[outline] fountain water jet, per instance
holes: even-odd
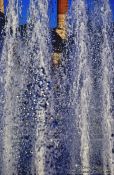
[[[112,111],[111,110],[112,88],[113,70],[112,66],[113,60],[111,46],[109,42],[109,29],[110,23],[109,16],[110,10],[108,1],[104,1],[100,4],[95,0],[96,4],[94,10],[97,14],[92,22],[94,36],[88,36],[88,20],[86,12],[86,3],[82,0],[77,0],[73,1],[72,14],[72,19],[69,23],[71,24],[69,35],[71,41],[68,45],[69,56],[65,45],[61,64],[57,67],[50,67],[51,60],[50,47],[51,46],[48,22],[48,1],[31,0],[30,3],[29,15],[26,38],[22,39],[17,30],[18,26],[18,2],[11,1],[8,7],[6,29],[6,33],[1,61],[3,68],[3,80],[1,75],[1,83],[4,87],[3,98],[4,102],[3,113],[1,120],[3,130],[2,145],[1,149],[2,174],[6,175],[19,174],[38,174],[42,175],[49,174],[64,174],[68,173],[73,174],[84,174],[85,170],[88,175],[95,172],[94,171],[98,157],[100,158],[100,165],[105,175],[109,172],[113,174],[114,171],[112,163],[112,151],[113,143],[110,139],[113,129]],[[102,139],[99,141],[97,137],[101,130]],[[99,150],[101,155],[96,155]],[[100,28],[100,33],[98,27],[103,24]],[[98,36],[98,42],[95,37]],[[92,163],[94,167],[91,167]]]
[[[72,60],[75,66],[73,74],[74,79],[72,92],[73,100],[72,104],[74,109],[75,109],[75,119],[76,127],[78,127],[78,135],[80,142],[80,154],[81,164],[80,168],[82,173],[84,174],[84,171],[87,171],[89,175],[89,171],[90,169],[89,158],[90,151],[89,144],[89,111],[91,92],[91,75],[89,67],[89,56],[87,44],[88,44],[88,39],[87,21],[87,17],[85,5],[84,1],[80,0],[81,1],[74,1],[73,6],[73,21],[74,25],[71,25],[73,29],[72,33],[73,33],[74,40],[75,44],[74,43],[73,48],[75,51],[74,55],[72,55],[76,58]],[[75,159],[73,164],[75,164]],[[75,140],[76,142],[76,137]]]
[[[113,57],[109,42],[109,36],[108,38],[109,33],[108,29],[110,25],[111,17],[111,11],[109,5],[109,1],[107,0],[104,2],[102,2],[101,13],[102,20],[103,22],[102,31],[103,39],[103,43],[101,52],[102,64],[102,78],[103,98],[102,96],[103,104],[103,136],[104,134],[103,141],[103,150],[104,170],[104,174],[107,175],[107,171],[109,171],[111,175],[112,173],[113,175],[114,170],[112,162],[113,162],[112,156],[112,152],[113,144],[110,138],[113,130],[113,127],[112,129],[114,122],[112,117],[111,108],[111,83],[113,76]]]
[[[28,21],[28,26],[29,26],[27,31],[28,35],[27,34],[28,38],[27,39],[28,43],[26,52],[26,56],[33,62],[33,68],[32,66],[33,73],[33,77],[36,73],[37,77],[34,84],[34,80],[31,80],[31,82],[35,88],[35,91],[39,93],[37,100],[35,109],[36,113],[34,117],[33,117],[35,122],[33,122],[35,127],[33,134],[34,139],[32,143],[33,145],[32,151],[33,153],[32,164],[31,168],[32,168],[31,173],[34,174],[38,174],[45,175],[46,164],[45,156],[46,158],[46,140],[47,140],[46,136],[47,132],[46,119],[52,109],[51,105],[53,100],[50,96],[49,88],[50,74],[49,76],[50,68],[51,57],[50,54],[50,49],[48,45],[50,44],[49,34],[48,17],[48,1],[41,1],[37,0],[33,1],[34,0],[30,1],[30,7],[29,12],[30,10],[30,15]],[[51,104],[50,101],[50,97],[51,99]],[[39,83],[38,81],[39,78]]]
[[[11,0],[9,3],[7,11],[7,20],[5,28],[6,30],[6,34],[4,44],[1,61],[4,63],[4,68],[3,66],[4,72],[4,95],[5,101],[3,111],[3,122],[2,120],[3,126],[3,139],[2,137],[3,145],[2,158],[3,162],[2,169],[2,174],[8,175],[6,174],[12,175],[13,173],[17,173],[17,166],[19,151],[18,153],[19,139],[18,131],[19,119],[18,117],[19,113],[19,99],[20,91],[22,83],[22,77],[18,77],[19,70],[17,65],[15,65],[16,61],[16,55],[15,57],[16,52],[15,48],[18,44],[18,40],[16,38],[17,29],[18,25],[18,13],[17,9],[18,3],[19,2]]]

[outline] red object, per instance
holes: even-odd
[[[63,14],[67,13],[68,9],[68,0],[58,0],[58,14]]]

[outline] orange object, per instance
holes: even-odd
[[[66,40],[67,39],[67,35],[66,22],[66,15],[68,11],[68,0],[58,0],[57,16],[58,24],[56,29],[56,33],[60,36],[61,40],[60,46],[62,44],[62,40]],[[58,66],[60,65],[62,61],[61,58],[62,58],[61,53],[63,52],[54,52],[52,58],[52,62],[54,66]]]
[[[67,13],[68,9],[68,0],[58,0],[58,14],[63,14]]]
[[[58,15],[57,16],[58,26],[56,30],[56,31],[60,36],[62,39],[66,39],[66,34],[67,36],[66,29],[66,16],[68,9],[68,0],[58,0]]]
[[[2,0],[0,0],[0,10],[3,14],[4,12],[4,1]]]

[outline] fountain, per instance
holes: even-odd
[[[10,0],[8,6],[6,14],[7,18],[5,25],[5,32],[3,44],[0,55],[0,96],[1,100],[0,105],[0,171],[0,175],[68,175],[77,175],[81,174],[85,175],[113,175],[114,171],[113,165],[114,161],[113,152],[114,121],[113,116],[113,100],[114,102],[113,91],[113,40],[110,39],[112,34],[110,28],[112,24],[111,19],[111,12],[108,0],[93,0],[93,8],[92,12],[88,11],[86,1],[82,0],[74,0],[67,20],[66,14],[67,4],[65,8],[65,14],[58,14],[59,26],[55,31],[56,37],[60,39],[59,48],[53,48],[54,41],[49,28],[48,9],[50,1],[46,0],[30,0],[29,14],[25,33],[22,36],[19,29],[19,17],[21,10],[18,0]]]

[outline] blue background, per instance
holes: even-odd
[[[57,0],[51,0],[49,6],[49,10],[50,8],[49,12],[50,26],[51,28],[55,28],[57,24]],[[20,18],[20,24],[25,24],[27,19],[27,14],[29,13],[27,13],[29,6],[29,1],[31,0],[22,0],[22,6],[23,6],[22,9],[22,16]],[[114,19],[114,0],[110,0],[111,7],[113,12],[113,21]],[[94,0],[87,0],[87,2],[90,8],[92,7],[92,1]],[[6,12],[6,7],[8,3],[8,0],[4,0],[5,4],[5,10]],[[73,0],[68,0],[69,2],[69,8],[71,4],[71,2]],[[20,1],[21,3],[21,0],[19,0]]]

